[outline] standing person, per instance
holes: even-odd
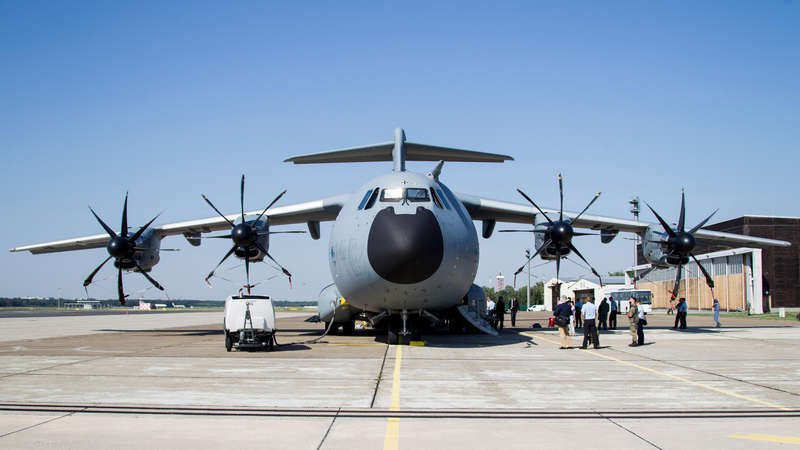
[[[510,304],[510,309],[511,323],[512,327],[515,327],[516,317],[517,313],[519,309],[519,303],[517,299],[516,298],[512,298]]]
[[[607,319],[609,311],[609,305],[606,298],[604,297],[600,304],[598,308],[598,318],[599,322],[598,325],[598,329],[608,330]]]
[[[568,300],[570,307],[571,312],[569,328],[569,332],[570,336],[575,335],[575,307],[573,302],[570,298]]]
[[[675,303],[675,299],[673,298],[671,298],[668,305],[667,314],[674,314]]]
[[[571,345],[568,328],[573,316],[572,310],[570,302],[566,301],[563,298],[561,301],[553,312],[554,322],[558,329],[561,343],[560,349],[569,349]]]
[[[628,345],[632,347],[637,345],[638,341],[638,331],[637,327],[638,321],[638,310],[634,298],[630,296],[629,303],[629,308],[627,314],[630,323],[629,328],[632,340],[632,343]]]
[[[577,299],[575,303],[575,324],[576,328],[578,328],[582,327],[582,325],[581,310],[583,306],[583,302],[579,299]]]
[[[500,331],[503,329],[504,322],[505,304],[503,296],[499,296],[495,306],[495,314],[497,322],[497,330]]]
[[[688,305],[685,298],[680,298],[676,306],[676,310],[674,326],[671,328],[676,329],[674,328],[686,329],[686,316],[688,309]]]
[[[641,304],[641,299],[636,299],[637,317],[638,317],[637,328],[637,345],[644,345],[644,334],[643,330],[644,326],[647,322],[645,317],[646,313],[643,308]]]
[[[597,329],[595,322],[597,315],[597,308],[594,304],[594,298],[590,298],[588,302],[584,303],[581,311],[584,327],[584,337],[581,349],[586,349],[590,335],[595,349],[599,349],[599,343]]]
[[[720,309],[720,304],[718,299],[714,297],[712,308],[714,316],[714,320],[717,328],[721,327],[721,324],[719,319]]]
[[[616,300],[611,296],[609,299],[610,304],[610,308],[609,325],[612,329],[616,329],[617,325],[617,321],[618,307]]]

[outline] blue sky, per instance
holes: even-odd
[[[798,215],[797,148],[800,125],[800,4],[796,2],[440,2],[346,2],[325,4],[297,2],[129,2],[0,2],[0,143],[5,181],[2,186],[3,248],[102,232],[86,208],[89,203],[109,222],[118,223],[125,191],[130,191],[130,222],[140,225],[162,210],[159,224],[214,215],[199,195],[205,192],[223,211],[237,210],[238,178],[247,173],[249,209],[264,205],[280,190],[289,189],[281,204],[351,192],[371,177],[391,169],[390,163],[293,167],[280,161],[291,155],[390,140],[394,127],[404,127],[410,141],[512,154],[516,161],[495,165],[448,163],[441,178],[454,190],[503,199],[521,200],[514,190],[521,187],[543,205],[557,205],[556,173],[564,172],[567,208],[580,210],[596,191],[604,191],[591,213],[628,218],[628,199],[637,194],[675,221],[682,187],[687,190],[687,221],[694,224],[718,206],[720,220],[747,214]],[[83,296],[82,280],[107,254],[103,249],[50,255],[0,253],[0,295]],[[178,237],[165,240],[164,247],[182,248],[181,253],[165,253],[153,273],[175,298],[219,299],[237,288],[244,270],[232,270],[210,290],[201,280],[227,250],[226,243],[211,242],[195,250]],[[330,279],[326,255],[329,224],[318,242],[296,234],[274,238],[271,253],[296,274],[294,290],[278,277],[263,286],[276,298],[311,300]],[[478,282],[485,285],[496,272],[510,274],[520,263],[527,236],[502,234],[482,241]],[[587,236],[577,244],[601,273],[621,269],[632,262],[632,242],[621,238],[606,246]],[[89,294],[100,298],[115,297],[114,271],[106,268]],[[125,279],[131,296],[156,296],[141,275]],[[267,278],[271,269],[257,265],[254,280]],[[585,270],[566,262],[566,275],[581,275]],[[555,269],[550,265],[536,269],[535,275],[550,277]],[[428,171],[433,164],[410,163],[410,170]]]

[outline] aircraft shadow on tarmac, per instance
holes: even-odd
[[[177,335],[190,336],[199,336],[222,335],[223,333],[222,329],[204,330],[167,329],[98,329],[97,331],[104,332],[127,333],[152,333],[156,335],[173,336]]]

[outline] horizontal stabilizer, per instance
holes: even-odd
[[[283,161],[298,164],[342,163],[359,162],[393,161],[392,153],[395,143],[389,142],[380,144],[336,150],[327,152],[292,157]],[[405,142],[405,160],[414,161],[480,162],[489,162],[498,163],[514,159],[510,156],[499,154],[481,152]]]

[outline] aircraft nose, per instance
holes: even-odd
[[[368,257],[372,267],[378,275],[391,282],[402,284],[412,284],[426,280],[434,274],[441,264],[443,257],[443,236],[438,222],[434,214],[426,208],[418,207],[414,215],[406,214],[397,215],[391,206],[380,211],[373,220],[368,239]]]

